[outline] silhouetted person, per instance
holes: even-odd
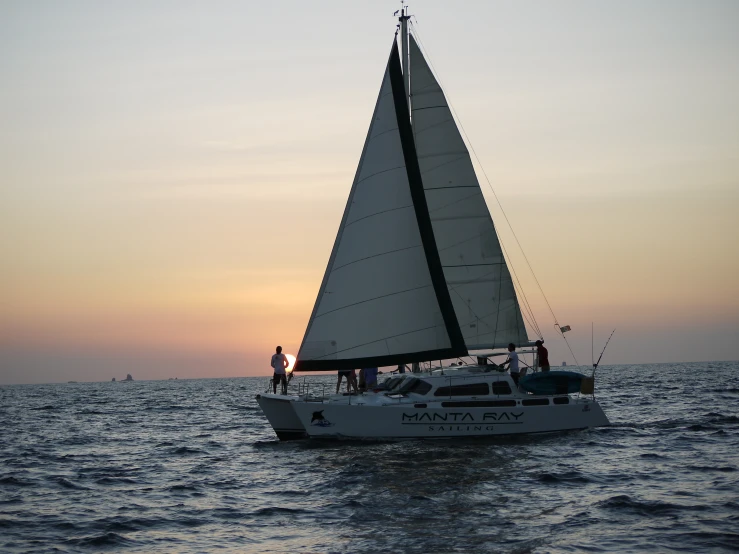
[[[372,368],[364,368],[362,371],[364,375],[364,386],[365,390],[372,389],[377,386],[378,367],[374,367]]]
[[[515,351],[516,346],[512,343],[508,344],[509,355],[508,359],[499,367],[505,367],[507,363],[510,368],[510,373],[513,380],[516,385],[518,385],[520,376],[519,361],[518,355]]]
[[[539,364],[540,370],[546,372],[550,370],[550,364],[548,358],[548,351],[543,345],[543,341],[537,340],[535,344],[537,348],[537,353]]]
[[[358,394],[358,390],[357,379],[356,375],[355,370],[351,370],[340,370],[338,373],[336,389],[336,394],[338,394],[340,389],[342,378],[346,378],[347,393],[350,393],[353,386],[354,392]]]
[[[273,380],[273,393],[276,394],[278,382],[283,384],[281,390],[282,394],[287,394],[287,386],[286,369],[289,365],[289,362],[284,354],[282,354],[282,346],[276,346],[276,352],[271,359],[271,365],[274,371]]]

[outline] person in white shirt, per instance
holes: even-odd
[[[282,354],[282,346],[276,346],[276,352],[271,359],[271,365],[274,371],[273,380],[273,392],[276,394],[278,383],[283,383],[281,388],[282,394],[287,394],[287,386],[286,369],[289,365],[289,362],[284,354]]]
[[[516,346],[512,343],[508,344],[509,356],[507,361],[500,365],[504,367],[509,363],[511,377],[514,381],[516,385],[518,385],[520,376],[519,361],[518,355],[515,350]]]

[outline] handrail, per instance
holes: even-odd
[[[443,377],[446,382],[446,385],[450,387],[465,381],[476,380],[483,378],[497,377],[499,378],[494,380],[508,381],[510,378],[508,371],[489,370],[478,373],[471,373],[455,374],[454,372],[433,376],[431,369],[421,373],[431,377]],[[307,376],[304,376],[302,381],[296,380],[296,383],[288,385],[288,394],[294,395],[315,401],[325,401],[327,397],[326,393],[327,383],[312,383],[307,380]],[[269,393],[273,391],[274,379],[269,379],[266,392]],[[490,396],[507,396],[509,395],[493,394],[491,386]],[[402,404],[402,399],[398,396],[397,401]],[[520,394],[520,388],[516,388],[511,391],[513,392],[517,389]],[[347,401],[352,404],[351,396]],[[451,391],[448,399],[452,399]],[[291,387],[293,391],[289,390]]]

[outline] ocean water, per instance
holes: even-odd
[[[613,425],[609,428],[500,440],[453,440],[389,442],[279,443],[254,400],[265,389],[269,378],[118,382],[13,386],[0,387],[0,552],[9,552],[561,552],[726,552],[739,550],[739,362],[718,362],[600,367],[596,393]]]

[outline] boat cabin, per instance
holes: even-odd
[[[412,373],[393,375],[368,392],[358,395],[348,393],[332,395],[328,397],[314,400],[332,403],[368,405],[412,404],[416,407],[493,407],[532,406],[556,404],[570,404],[570,399],[565,389],[552,394],[531,394],[521,389],[507,372],[499,371],[492,365],[468,365],[439,368],[423,373]]]

